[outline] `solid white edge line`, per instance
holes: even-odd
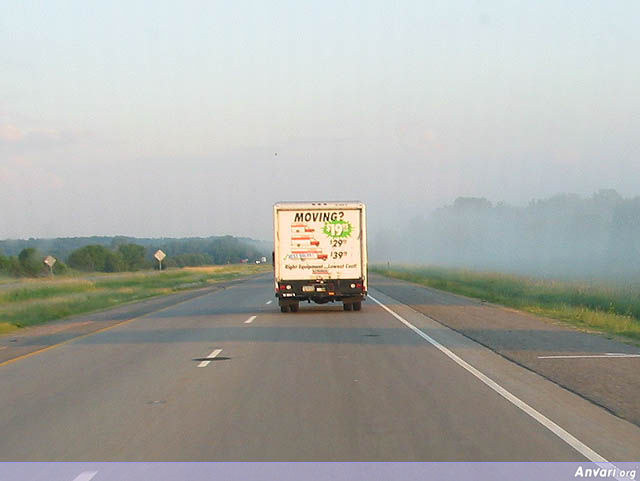
[[[640,354],[628,354],[620,353],[616,354],[610,353],[605,354],[595,355],[563,355],[541,356],[536,357],[539,359],[571,359],[594,358],[606,358],[610,359],[627,358],[640,358]]]
[[[97,471],[85,471],[76,476],[73,481],[89,481],[99,472]]]
[[[517,397],[461,358],[450,350],[429,336],[376,299],[369,295],[368,297],[411,330],[438,349],[452,360],[476,377],[489,387],[544,426],[569,445],[592,462],[609,463],[606,459],[597,453],[565,430],[542,414]],[[429,317],[425,316],[434,322],[438,322]]]
[[[207,359],[199,363],[197,367],[206,367],[211,361],[213,359],[219,354],[222,352],[222,349],[217,349],[213,351],[207,357]]]
[[[252,316],[248,319],[245,321],[243,322],[246,324],[252,323],[256,318],[257,316],[253,315],[255,316]]]

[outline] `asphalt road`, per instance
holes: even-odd
[[[344,312],[339,305],[303,305],[298,313],[280,313],[273,297],[270,276],[262,276],[227,288],[191,298],[47,350],[0,366],[0,461],[90,460],[155,461],[163,460],[290,461],[573,461],[601,459],[634,461],[640,459],[640,428],[605,410],[377,290],[372,284],[371,295],[386,307],[368,299],[360,312]]]
[[[519,364],[604,407],[615,414],[640,426],[640,347],[611,339],[603,334],[583,332],[558,321],[456,295],[393,279],[375,275],[371,277],[377,288],[386,294],[437,321],[514,362]]]

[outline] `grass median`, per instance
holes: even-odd
[[[506,274],[434,267],[374,266],[371,271],[392,277],[514,308],[563,321],[577,327],[631,339],[637,344],[640,339],[640,285],[624,285],[590,282],[574,282],[538,279]]]
[[[108,274],[86,274],[82,276],[68,276],[59,278],[26,280],[13,283],[0,290],[0,334],[5,334],[20,328],[70,316],[76,314],[92,312],[130,302],[173,293],[178,291],[197,288],[271,270],[270,265],[239,264],[234,265],[195,267],[169,270],[161,272],[143,272]]]

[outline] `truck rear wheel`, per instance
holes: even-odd
[[[358,302],[353,303],[353,310],[356,311],[360,311],[362,306],[362,305],[361,301],[356,301]]]
[[[349,303],[343,303],[343,309],[346,311],[351,311],[353,307],[353,304]]]
[[[289,304],[289,308],[291,312],[298,312],[299,308],[299,303]]]
[[[288,312],[289,312],[289,306],[287,305],[281,305],[280,308],[281,312],[285,313]]]

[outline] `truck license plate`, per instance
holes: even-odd
[[[314,286],[303,286],[302,288],[303,292],[313,292],[315,290]]]

